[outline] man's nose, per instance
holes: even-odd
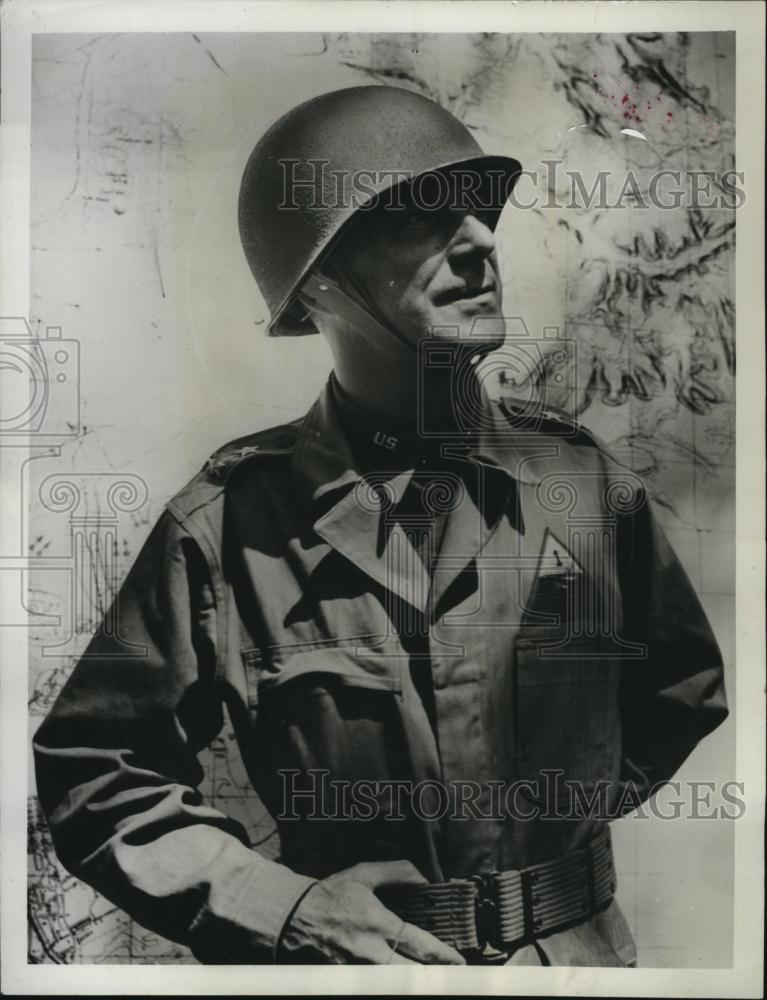
[[[496,245],[493,230],[476,214],[468,210],[464,215],[448,246],[448,257],[451,263],[459,263],[471,257],[487,257],[495,250]]]

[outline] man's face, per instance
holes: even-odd
[[[501,292],[495,241],[493,230],[498,212],[475,210],[454,203],[437,209],[424,209],[403,193],[368,211],[362,211],[336,251],[337,259],[356,281],[384,318],[414,345],[421,339],[431,335],[436,327],[458,328],[461,341],[468,337],[477,319],[501,317]],[[481,331],[484,347],[499,347],[503,339],[501,322],[477,325],[474,335]]]

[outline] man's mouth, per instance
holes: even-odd
[[[434,298],[435,305],[441,306],[459,301],[475,299],[491,293],[495,293],[496,288],[495,283],[490,282],[479,285],[464,285],[449,289],[437,294]]]

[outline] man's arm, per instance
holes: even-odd
[[[647,659],[626,662],[623,669],[621,691],[624,767],[624,779],[633,781],[644,798],[655,786],[670,779],[701,739],[719,725],[727,716],[722,657],[715,638],[695,590],[656,519],[647,498],[640,508],[622,521],[619,538],[619,557],[621,570],[624,613],[623,638],[647,645]]]
[[[192,538],[166,512],[156,525],[128,576],[113,607],[34,739],[38,792],[62,864],[150,929],[189,946],[200,960],[211,962],[271,962],[286,918],[314,881],[254,853],[242,826],[204,803],[197,788],[203,774],[196,755],[220,731],[223,719],[220,695],[215,686],[216,611],[206,562]],[[126,659],[124,643],[107,633],[110,620],[119,630],[121,639],[146,649],[143,655]]]
[[[35,737],[34,746],[39,795],[62,864],[150,929],[189,946],[199,960],[207,963],[354,962],[389,964],[462,964],[461,955],[425,931],[401,921],[376,898],[374,890],[382,885],[422,884],[426,879],[407,860],[361,864],[317,882],[251,851],[245,830],[229,817],[204,804],[197,788],[203,774],[196,755],[219,732],[224,717],[215,683],[216,610],[207,564],[195,541],[166,513],[152,532],[109,614]],[[145,647],[145,655],[127,659],[124,641]],[[110,621],[119,628],[120,641],[109,630]]]

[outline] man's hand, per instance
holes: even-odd
[[[283,933],[278,960],[283,963],[374,964],[465,964],[463,957],[455,950],[424,930],[403,921],[382,904],[372,890],[385,886],[424,884],[426,880],[410,861],[397,861],[362,863],[321,880],[309,889],[294,912]]]

